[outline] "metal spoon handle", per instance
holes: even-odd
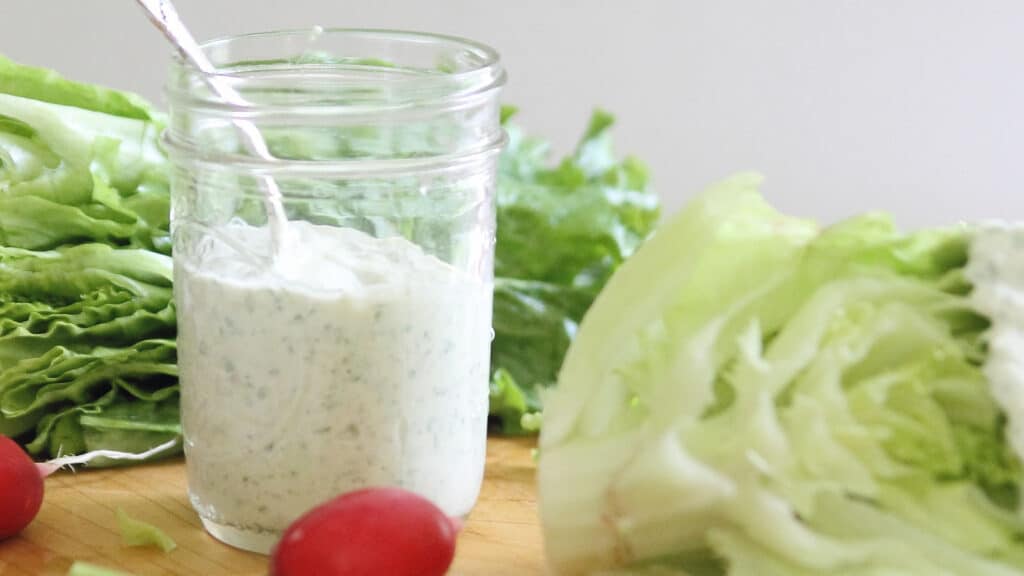
[[[165,0],[137,0],[137,2],[147,13],[152,22],[161,30],[169,41],[181,50],[196,67],[206,74],[216,74],[217,70],[207,58],[199,45],[181,20],[172,2]]]
[[[248,104],[244,97],[225,80],[218,75],[218,70],[207,57],[198,43],[181,20],[171,0],[135,0],[144,9],[152,22],[165,36],[201,73],[200,78],[222,101],[234,105],[244,105]],[[285,237],[286,217],[282,202],[282,194],[275,180],[269,176],[261,176],[265,191],[265,202],[268,212],[275,256],[281,250]],[[275,159],[258,129],[252,122],[235,119],[233,124],[243,136],[243,140],[249,151],[262,159],[269,160]]]

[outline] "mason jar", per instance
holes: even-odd
[[[225,103],[192,66],[175,59],[167,88],[171,114],[164,141],[172,162],[172,224],[183,430],[190,498],[208,532],[225,543],[266,553],[292,521],[309,509],[341,493],[372,486],[398,486],[425,496],[450,516],[466,516],[479,494],[485,458],[495,223],[494,193],[497,157],[504,142],[497,96],[506,76],[493,49],[461,38],[408,32],[318,28],[237,36],[208,42],[203,48],[238,101]],[[266,145],[262,152],[252,144],[251,133]]]

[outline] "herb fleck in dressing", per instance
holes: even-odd
[[[366,486],[397,485],[428,497],[451,516],[467,515],[478,496],[485,456],[491,305],[491,286],[433,257],[403,238],[376,239],[359,231],[292,222],[294,254],[287,254],[275,270],[242,253],[268,249],[267,230],[237,224],[218,228],[194,256],[181,259],[176,270],[183,421],[191,498],[210,531],[242,547],[263,550],[272,545],[274,536],[305,511],[338,494]]]

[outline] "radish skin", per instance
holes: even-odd
[[[371,488],[345,494],[315,508],[294,522],[285,532],[272,554],[270,576],[444,576],[454,557],[455,539],[462,521],[449,518],[429,500],[407,491],[395,488]]]
[[[8,437],[0,435],[0,541],[18,533],[33,520],[42,504],[44,490],[43,485],[43,476],[27,453],[16,443]]]
[[[178,440],[174,439],[139,454],[105,450],[99,450],[78,455],[59,457],[44,463],[35,463],[19,445],[6,436],[0,435],[0,541],[18,533],[34,519],[42,504],[44,492],[44,484],[43,479],[63,467],[84,464],[96,458],[102,457],[127,460],[143,460],[175,446]]]

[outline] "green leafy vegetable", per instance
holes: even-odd
[[[964,227],[900,234],[886,215],[867,214],[820,231],[814,223],[778,214],[757,193],[760,177],[741,174],[714,187],[664,226],[614,275],[583,320],[546,406],[540,446],[539,494],[548,558],[560,574],[582,574],[597,570],[739,576],[868,575],[1012,575],[1024,570],[1024,519],[1021,515],[1021,376],[1015,356],[1021,340],[1022,231]]]
[[[120,506],[117,511],[119,530],[124,544],[131,547],[146,546],[154,546],[159,548],[164,552],[170,552],[176,548],[176,544],[173,539],[160,529],[153,525],[130,517]]]
[[[163,119],[136,96],[65,80],[51,71],[22,66],[0,57],[0,433],[19,438],[33,454],[41,457],[100,449],[142,451],[178,435],[175,331],[169,232],[169,190],[166,160],[157,143]]]
[[[500,161],[497,198],[497,239],[495,265],[494,341],[492,347],[491,420],[504,433],[523,433],[537,429],[542,390],[553,385],[565,354],[582,316],[612,273],[651,232],[659,214],[657,197],[647,187],[647,172],[636,159],[615,160],[609,131],[614,119],[605,112],[595,112],[575,152],[553,168],[547,165],[548,144],[525,136],[518,127],[505,123],[510,142]],[[515,110],[506,108],[502,115],[503,122],[511,118]]]

